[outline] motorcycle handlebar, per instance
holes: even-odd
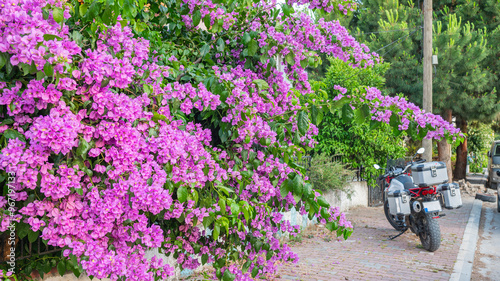
[[[413,165],[414,164],[418,164],[426,162],[426,159],[421,159],[414,162],[411,162],[408,164],[406,166],[401,172],[395,173],[396,172],[394,168],[395,167],[392,167],[385,170],[390,170],[384,174],[378,177],[377,180],[379,180],[379,181],[387,177],[395,177],[402,174],[407,173],[407,169]]]

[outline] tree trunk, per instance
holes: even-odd
[[[457,147],[457,158],[454,173],[454,179],[456,180],[465,179],[466,175],[467,155],[467,137],[465,137],[463,142]],[[462,133],[466,134],[467,132],[467,122],[468,121],[457,118],[457,123]]]
[[[442,140],[438,142],[438,159],[446,164],[448,176],[450,183],[453,179],[452,167],[451,158],[451,144],[448,143],[446,139],[442,139]],[[452,121],[452,111],[448,109],[449,110],[445,110],[444,114],[442,116],[447,122],[451,123]]]

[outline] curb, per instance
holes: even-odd
[[[472,270],[478,237],[482,207],[483,201],[475,199],[473,205],[469,219],[465,230],[461,245],[454,268],[449,280],[452,281],[467,281],[471,279]]]

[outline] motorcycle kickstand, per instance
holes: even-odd
[[[390,240],[392,240],[400,236],[405,233],[408,229],[408,227],[404,228],[398,235],[391,237],[387,238]]]

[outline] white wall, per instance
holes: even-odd
[[[332,206],[338,206],[343,213],[353,207],[362,206],[368,207],[368,186],[366,181],[355,181],[349,183],[350,189],[354,192],[349,200],[346,193],[341,191],[333,191],[325,192],[323,196]],[[317,223],[317,219],[309,220],[308,215],[300,215],[300,213],[293,208],[292,210],[287,212],[283,213],[283,220],[289,220],[291,225],[300,225],[303,230],[308,226],[313,225]],[[288,239],[288,233],[279,233],[275,236],[285,239]]]
[[[353,207],[359,206],[363,206],[368,207],[368,187],[366,181],[356,181],[350,183],[350,187],[353,193],[350,199],[348,198],[346,193],[341,191],[331,191],[324,194],[325,199],[333,206],[338,206],[342,212],[346,211]]]

